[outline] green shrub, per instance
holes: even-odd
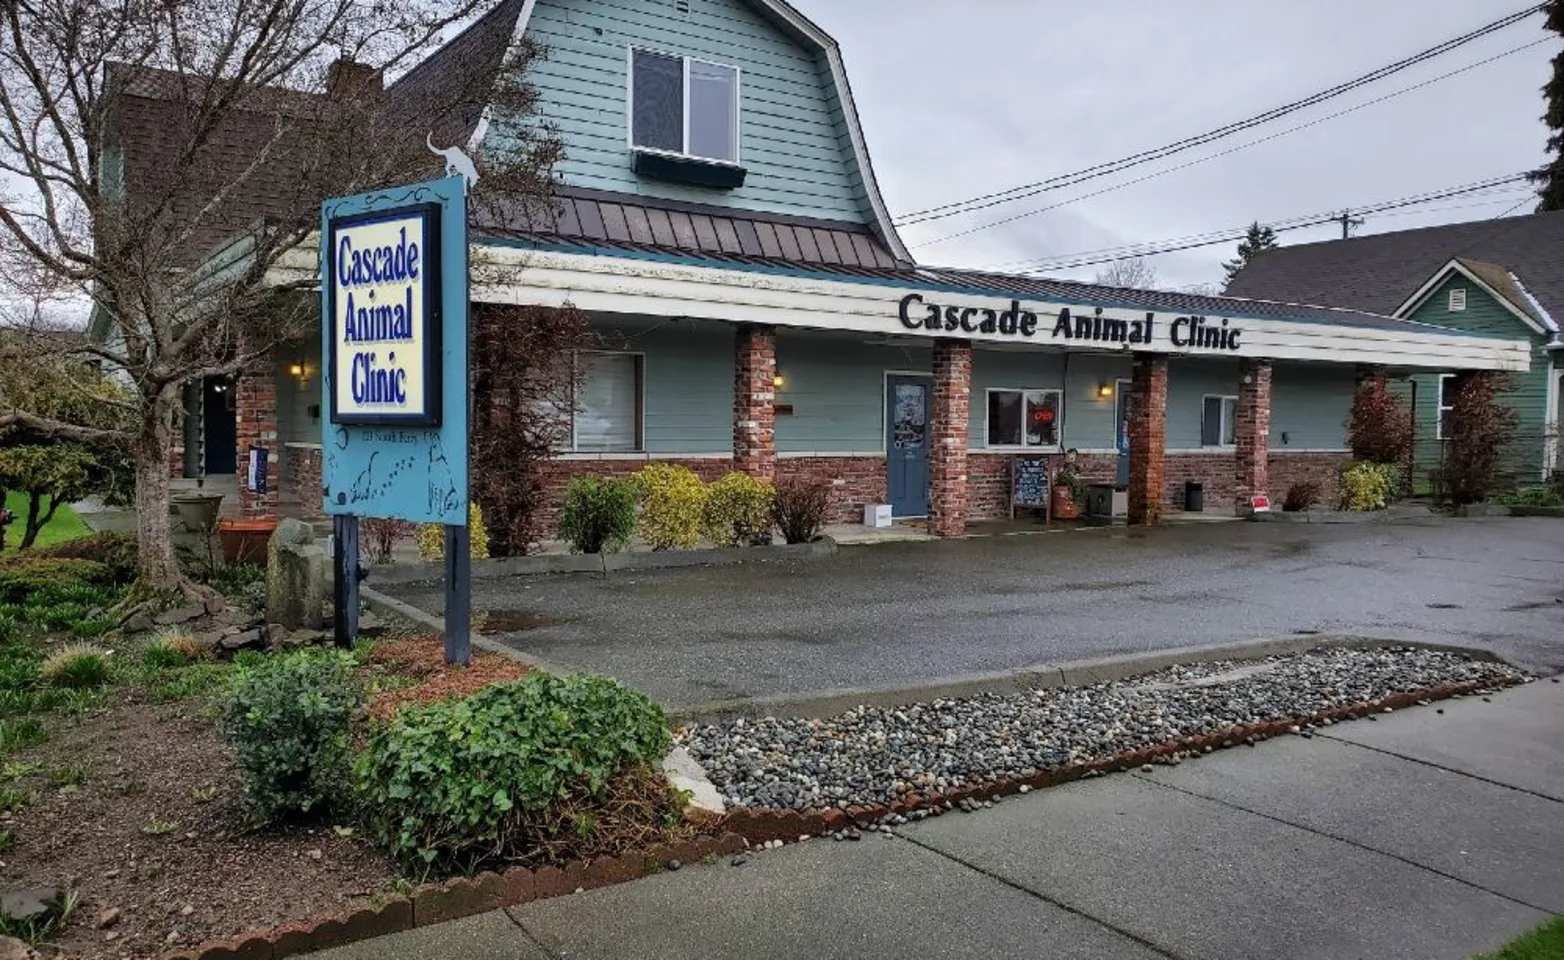
[[[438,524],[419,524],[414,533],[414,542],[420,558],[423,562],[430,563],[443,561],[445,526]],[[489,559],[488,535],[480,506],[474,501],[469,507],[469,555],[472,560]]]
[[[830,504],[830,487],[824,483],[811,483],[794,481],[779,485],[776,490],[773,511],[773,521],[787,544],[809,543],[816,538],[824,524]]]
[[[1564,506],[1564,493],[1552,487],[1543,487],[1511,491],[1494,497],[1494,502],[1505,506],[1538,507],[1557,507]]]
[[[246,785],[245,800],[252,815],[263,823],[326,811],[343,799],[349,771],[348,753],[350,725],[363,700],[362,689],[353,674],[351,656],[337,651],[303,650],[243,662],[237,666],[232,686],[223,706],[222,721],[225,738],[232,744]]]
[[[702,524],[705,537],[719,546],[745,546],[770,544],[772,537],[772,510],[776,495],[773,485],[740,472],[732,472],[708,486]]]
[[[138,550],[135,538],[128,534],[116,532],[102,532],[37,549],[32,552],[32,557],[56,559],[80,559],[93,561],[102,564],[106,572],[105,582],[118,585],[126,585],[133,581],[136,575],[138,562]]]
[[[40,591],[83,585],[101,585],[109,582],[109,570],[102,563],[81,559],[39,559],[19,556],[0,560],[0,603],[30,603]]]
[[[219,563],[204,578],[206,583],[229,600],[238,601],[242,599],[251,586],[257,583],[264,584],[266,576],[266,567],[247,563]]]
[[[656,550],[693,548],[698,542],[707,492],[705,485],[693,472],[682,466],[654,463],[635,473],[632,478],[641,496],[640,530],[643,538]]]
[[[83,643],[72,643],[59,648],[44,658],[39,673],[41,679],[52,686],[70,689],[92,689],[103,685],[108,682],[111,672],[108,653],[101,648]]]
[[[645,697],[606,678],[580,675],[562,678],[536,670],[519,681],[490,686],[467,698],[404,708],[389,725],[378,731],[356,763],[357,790],[375,837],[405,865],[470,869],[484,862],[531,853],[537,843],[550,839],[551,809],[557,804],[585,804],[602,799],[615,777],[663,758],[671,743],[662,709]]]
[[[558,531],[576,553],[593,554],[618,552],[630,541],[635,529],[638,492],[635,485],[625,480],[590,476],[575,476],[569,481],[558,521]]]
[[[1343,510],[1362,512],[1387,508],[1390,495],[1399,475],[1399,468],[1394,465],[1359,461],[1344,468],[1341,474],[1341,506]]]

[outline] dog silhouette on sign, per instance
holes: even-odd
[[[426,143],[429,150],[445,159],[445,173],[447,177],[461,176],[464,180],[464,193],[469,192],[480,179],[473,161],[459,147],[438,148],[432,143],[432,134],[426,134]]]

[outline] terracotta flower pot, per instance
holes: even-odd
[[[1065,520],[1073,520],[1079,518],[1079,506],[1073,496],[1070,486],[1065,484],[1057,484],[1052,488],[1051,497],[1051,512],[1054,519]]]
[[[251,519],[226,519],[218,521],[218,532],[226,561],[231,564],[243,563],[256,566],[265,566],[267,559],[267,545],[279,522],[277,518],[255,518]]]

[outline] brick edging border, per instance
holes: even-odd
[[[913,794],[892,803],[804,812],[766,808],[738,808],[713,821],[718,832],[680,843],[655,845],[643,851],[589,861],[571,861],[563,867],[515,868],[426,885],[408,896],[394,896],[377,906],[319,920],[286,925],[268,932],[165,953],[162,960],[278,960],[484,913],[634,880],[675,860],[691,865],[707,857],[740,854],[752,844],[795,842],[807,836],[819,836],[920,810],[940,812],[944,804],[986,800],[1034,789],[1040,789],[1138,766],[1177,754],[1238,746],[1289,733],[1292,727],[1358,719],[1385,711],[1511,686],[1524,682],[1496,680],[1452,684],[1334,708],[1306,717],[1229,728],[1129,751],[1088,763],[1038,771],[1030,776],[989,781],[940,792]]]

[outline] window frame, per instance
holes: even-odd
[[[728,63],[631,44],[627,48],[627,64],[626,139],[631,151],[731,167],[742,167],[742,67]],[[682,150],[676,151],[637,145],[635,141],[635,57],[637,52],[681,61],[683,93]],[[733,140],[733,159],[722,159],[703,156],[690,152],[691,127],[690,122],[691,101],[690,97],[691,63],[732,70],[734,74],[734,94],[732,112]]]
[[[1202,406],[1201,427],[1200,434],[1201,438],[1200,447],[1205,450],[1236,450],[1236,417],[1239,399],[1238,395],[1226,394],[1203,394],[1201,402]],[[1212,399],[1221,400],[1218,438],[1225,438],[1228,434],[1228,401],[1232,401],[1234,442],[1229,443],[1224,440],[1214,445],[1206,444],[1205,439],[1205,411],[1207,402]]]
[[[1438,377],[1436,389],[1435,406],[1436,413],[1435,424],[1435,441],[1443,442],[1449,439],[1445,436],[1444,425],[1446,411],[1454,412],[1454,403],[1446,405],[1446,384],[1455,379],[1456,373],[1440,373]]]
[[[569,444],[562,452],[569,455],[589,456],[593,455],[614,456],[645,453],[646,355],[643,351],[588,349],[572,351],[572,385]],[[634,361],[635,380],[634,441],[631,449],[613,450],[592,449],[583,451],[579,446],[578,421],[580,410],[580,359],[584,355],[630,356]]]
[[[1032,452],[1057,453],[1063,451],[1064,429],[1064,391],[1058,387],[985,387],[983,410],[983,450],[1028,453]],[[1023,405],[1020,444],[993,444],[989,442],[990,432],[990,396],[995,393],[1017,393],[1021,395]],[[1027,395],[1032,393],[1052,394],[1057,418],[1056,441],[1052,444],[1031,444],[1027,443],[1026,414]]]

